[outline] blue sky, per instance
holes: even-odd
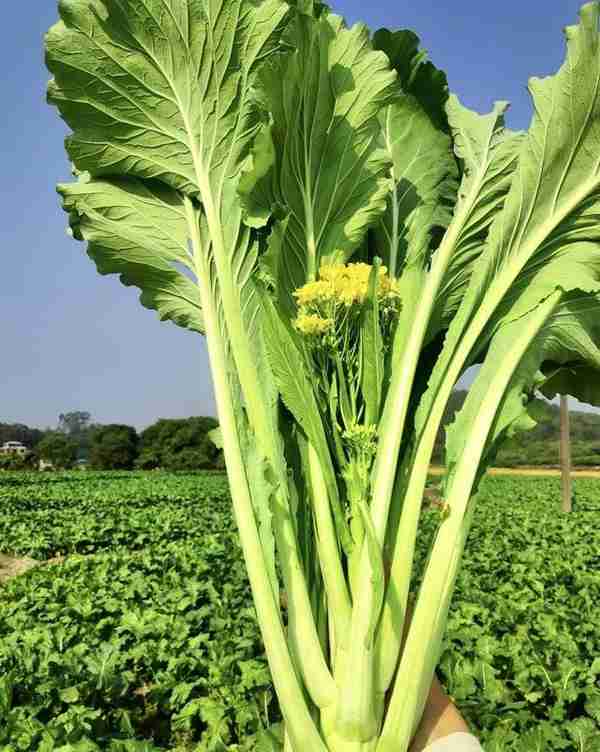
[[[3,42],[0,47],[1,83],[4,190],[0,236],[2,267],[0,278],[0,421],[54,427],[60,412],[87,408],[98,422],[125,422],[141,428],[159,418],[215,413],[204,341],[198,336],[159,321],[154,313],[140,307],[135,289],[122,287],[115,277],[100,278],[81,245],[69,239],[65,232],[66,220],[53,189],[56,182],[69,179],[69,167],[61,144],[66,130],[54,111],[45,104],[46,73],[42,55],[43,33],[57,18],[55,0],[6,3]],[[555,71],[563,59],[562,27],[575,21],[579,3],[568,0],[506,0],[502,3],[483,3],[473,0],[423,0],[402,4],[386,0],[368,4],[352,0],[341,0],[334,8],[352,23],[363,19],[370,27],[411,28],[417,32],[435,64],[447,72],[450,85],[467,106],[486,112],[496,98],[513,102],[507,121],[512,128],[527,128],[531,112],[526,86],[529,75],[547,75]]]

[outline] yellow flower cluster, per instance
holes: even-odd
[[[302,313],[295,319],[294,324],[295,328],[303,334],[310,335],[321,335],[331,330],[334,323],[332,318],[324,318],[316,314],[310,314]]]
[[[341,264],[322,265],[319,272],[319,280],[308,283],[294,292],[298,305],[303,306],[330,302],[339,303],[349,307],[356,303],[363,303],[367,295],[372,266],[365,263],[352,263],[347,265]],[[386,267],[380,266],[377,289],[379,298],[384,298],[397,296],[396,284],[388,277]]]

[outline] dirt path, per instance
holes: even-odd
[[[561,473],[559,469],[553,468],[527,467],[521,468],[491,468],[487,473],[491,475],[528,476],[560,477]],[[594,469],[576,469],[571,472],[572,478],[593,478],[600,479],[600,470]],[[431,475],[439,476],[444,474],[445,468],[438,466],[433,466],[429,469]]]
[[[11,557],[6,555],[0,554],[0,585],[11,578],[19,575],[40,564],[38,560],[32,559],[27,557],[23,558],[19,558]]]
[[[12,578],[22,574],[35,567],[59,564],[65,560],[65,556],[58,556],[45,561],[36,560],[28,557],[14,557],[3,554],[0,554],[0,585]]]

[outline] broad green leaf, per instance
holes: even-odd
[[[545,376],[544,383],[540,386],[540,390],[547,398],[552,399],[559,395],[571,395],[584,403],[600,406],[600,384],[598,371],[584,364],[572,363],[557,368],[553,363],[547,363],[542,367]]]
[[[556,317],[555,327],[546,343],[544,364],[540,367],[544,380],[539,388],[547,397],[552,398],[559,394],[569,394],[586,403],[600,406],[600,295],[591,296],[574,293],[568,302]]]
[[[583,6],[580,25],[567,28],[567,60],[556,75],[542,80],[532,79],[530,84],[535,106],[535,116],[520,149],[517,164],[502,212],[496,216],[490,229],[485,250],[479,259],[460,307],[450,327],[442,354],[435,367],[428,392],[421,404],[417,418],[418,427],[423,427],[439,388],[443,385],[444,399],[464,368],[485,350],[486,342],[483,332],[489,337],[500,323],[534,309],[549,292],[549,277],[542,268],[554,269],[554,286],[566,291],[580,289],[592,292],[597,275],[600,234],[600,161],[593,156],[600,153],[600,53],[598,27],[600,8],[596,2]],[[542,284],[528,284],[534,274],[546,279]],[[440,393],[435,419],[440,415],[442,398]],[[511,308],[518,290],[523,294],[516,298],[517,309]]]
[[[406,29],[393,31],[384,28],[376,31],[373,37],[373,48],[385,52],[398,76],[398,82],[404,92],[413,95],[432,123],[439,131],[450,132],[445,107],[448,97],[448,82],[444,72],[436,68],[428,58],[427,50],[420,49],[420,39],[414,32]]]
[[[73,686],[72,687],[66,688],[60,691],[60,698],[66,703],[72,704],[78,701],[80,696],[77,687]]]
[[[558,368],[564,393],[573,393],[568,366],[560,370],[560,364],[572,363],[576,374],[577,367],[584,368],[591,378],[588,396],[599,396],[597,385],[600,380],[600,296],[573,292],[565,295],[540,332],[533,340],[504,394],[498,394],[498,411],[484,449],[482,471],[493,457],[502,439],[518,430],[532,428],[536,422],[526,407],[543,378],[539,373],[550,368]],[[470,426],[478,414],[483,399],[488,397],[491,383],[501,363],[509,356],[515,340],[528,326],[529,320],[535,318],[535,309],[521,318],[503,325],[492,339],[484,362],[470,390],[464,405],[451,426],[447,428],[447,464],[451,469],[464,453]],[[575,387],[580,386],[579,381],[575,376]]]
[[[452,238],[454,246],[450,260],[438,292],[436,304],[430,325],[430,336],[446,326],[459,307],[468,285],[476,261],[483,251],[490,225],[501,209],[510,186],[523,136],[509,131],[504,127],[504,115],[508,106],[504,101],[496,103],[492,112],[486,115],[480,115],[463,106],[453,94],[449,99],[446,108],[454,140],[454,149],[461,165],[462,176],[452,227],[456,234]]]
[[[397,91],[394,101],[380,113],[383,147],[389,154],[392,164],[391,170],[394,187],[388,198],[386,211],[375,231],[377,250],[393,276],[397,276],[405,263],[424,262],[427,258],[434,228],[447,228],[452,216],[451,210],[456,198],[458,170],[452,150],[452,141],[444,108],[449,93],[445,74],[426,61],[426,51],[419,51],[419,39],[410,31],[391,32],[383,28],[374,34],[374,47],[385,52],[398,75]]]
[[[88,252],[101,274],[118,273],[124,285],[134,285],[143,290],[140,299],[144,306],[157,310],[161,319],[169,319],[182,326],[201,332],[203,328],[199,293],[194,281],[174,267],[175,263],[184,266],[193,275],[193,262],[188,247],[188,229],[182,200],[178,193],[157,182],[123,178],[108,180],[83,180],[77,183],[63,184],[57,188],[63,199],[65,211],[69,212],[71,229],[75,238],[88,242]]]
[[[74,133],[67,139],[67,150],[77,168],[95,175],[126,175],[157,179],[189,195],[215,201],[224,182],[239,170],[258,126],[257,110],[251,100],[251,82],[258,61],[276,45],[275,32],[288,8],[277,0],[267,0],[256,4],[242,0],[88,0],[68,0],[60,4],[61,19],[46,36],[46,62],[55,79],[50,82],[48,95]]]
[[[285,4],[272,0],[256,4],[243,0],[148,0],[142,4],[134,0],[70,0],[60,4],[61,21],[52,28],[46,37],[46,59],[53,76],[47,95],[73,130],[66,147],[77,169],[96,177],[110,174],[110,181],[138,177],[145,188],[159,181],[179,192],[170,203],[184,205],[185,195],[200,199],[203,209],[186,207],[187,236],[199,235],[202,247],[193,252],[210,258],[213,293],[221,318],[229,321],[222,333],[234,346],[242,386],[251,405],[257,378],[249,388],[249,363],[260,363],[260,354],[248,352],[254,343],[254,289],[249,275],[256,262],[256,245],[248,229],[242,227],[236,186],[261,120],[252,93],[258,64],[276,48],[279,27],[288,10]],[[143,291],[147,300],[155,299],[161,291],[155,291],[165,275],[156,280],[154,247],[147,252],[149,265],[126,269]],[[118,271],[113,255],[106,261],[104,246],[97,246],[96,261],[105,268]],[[185,278],[175,277],[178,286],[167,290],[187,299],[192,291]],[[60,188],[70,194],[72,211],[77,212],[79,197],[74,188]],[[161,303],[168,314],[182,316],[169,301]],[[242,319],[249,330],[245,337],[240,331]],[[114,214],[124,226],[131,218]]]
[[[596,2],[582,7],[580,24],[566,28],[567,58],[557,75],[543,79],[531,79],[529,87],[535,104],[535,115],[519,156],[518,165],[502,212],[492,226],[487,249],[481,260],[468,303],[470,307],[486,298],[500,299],[525,275],[554,259],[559,254],[564,257],[573,252],[573,264],[582,264],[576,253],[587,243],[588,261],[582,265],[597,269],[600,250],[600,160],[596,157],[600,150],[600,37],[598,31],[600,8]],[[557,277],[556,284],[566,289],[589,289],[581,278],[587,274],[580,268],[578,273]],[[534,296],[531,301],[532,308],[537,302]]]
[[[280,249],[282,256],[280,286],[288,294],[315,274],[324,259],[347,260],[384,209],[389,185],[387,156],[378,146],[378,113],[389,100],[395,75],[390,69],[385,54],[371,50],[367,29],[361,24],[347,29],[339,17],[324,13],[317,19],[297,12],[284,37],[290,51],[270,58],[261,69],[260,76],[263,107],[268,114],[264,129],[255,145],[252,163],[242,182],[248,222],[255,226],[263,225],[269,215],[288,218]],[[265,173],[265,167],[270,160],[273,166]]]

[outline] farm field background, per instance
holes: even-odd
[[[270,733],[263,731],[280,720],[270,681],[231,511],[226,477],[219,474],[111,473],[74,473],[56,474],[3,473],[0,478],[0,554],[21,559],[30,558],[43,563],[0,586],[0,752],[85,752],[104,749],[113,752],[271,750]],[[552,477],[489,476],[484,481],[453,604],[439,672],[440,677],[489,752],[530,752],[546,750],[600,752],[600,534],[597,523],[600,506],[600,479],[576,477],[574,513],[560,515],[560,479]],[[440,512],[435,506],[424,510],[418,565],[420,569]]]

